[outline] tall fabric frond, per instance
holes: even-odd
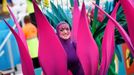
[[[33,3],[34,8],[35,12],[35,15],[37,23],[38,29],[39,45],[39,51],[38,55],[40,64],[43,70],[44,74],[49,75],[67,75],[67,58],[65,52],[65,51],[62,46],[62,45],[58,39],[58,38],[55,33],[52,27],[45,16],[44,16],[35,2],[34,0]]]
[[[15,37],[17,41],[19,49],[20,56],[21,60],[22,69],[23,75],[35,75],[34,70],[34,69],[33,65],[32,60],[29,53],[28,52],[28,51],[24,43],[21,38],[15,31],[16,30],[12,30],[14,29],[4,20],[7,25],[8,26]]]
[[[125,14],[128,25],[128,31],[133,45],[134,47],[134,19],[133,21],[134,17],[134,0],[120,0],[122,6]]]
[[[18,30],[18,34],[22,40],[26,48],[26,50],[28,50],[28,46],[26,42],[26,39],[22,30],[22,29],[19,24],[13,13],[9,7],[10,6],[7,6],[12,17],[16,25]]]
[[[106,24],[106,29],[105,29],[103,38],[102,43],[102,58],[101,62],[99,75],[106,75],[109,67],[112,60],[112,59],[114,52],[115,45],[114,42],[114,30],[115,26],[113,22],[109,19],[107,25]],[[117,3],[111,15],[115,20],[116,18],[116,13],[119,6],[119,3]]]
[[[98,63],[99,57],[98,48],[96,43],[94,39],[93,40],[92,32],[91,34],[88,24],[89,26],[87,19],[85,7],[84,3],[83,2],[82,10],[80,16],[78,30],[79,35],[78,33],[77,36],[77,54],[82,65],[85,75],[96,75],[98,70]]]
[[[71,38],[72,36],[72,40],[76,42],[77,38],[78,24],[79,23],[80,11],[79,9],[77,0],[74,0],[74,4],[73,13],[72,21],[73,19],[72,24],[72,31],[71,34],[72,32]]]
[[[115,26],[121,35],[124,39],[128,46],[130,50],[130,51],[134,57],[134,47],[130,39],[130,38],[126,32],[123,28],[124,27],[120,27],[122,26],[113,18],[107,13],[97,5],[93,3],[98,9],[99,7],[99,11],[100,10],[104,13],[105,13],[107,17],[110,17],[108,18],[112,20],[112,21],[115,25]]]

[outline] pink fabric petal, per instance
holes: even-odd
[[[91,33],[88,24],[89,26],[87,19],[85,7],[84,3],[83,2],[82,11],[80,17],[78,29],[78,33],[79,33],[77,36],[77,54],[82,65],[85,75],[96,75],[97,73],[98,67],[98,63],[99,57],[98,48],[96,43],[94,39],[93,38],[92,34]]]
[[[121,4],[123,8],[126,18],[128,24],[128,28],[129,34],[133,45],[134,47],[134,0],[120,0],[121,2]]]
[[[42,13],[35,2],[34,0],[33,2],[35,13],[35,15],[38,27],[39,44],[39,54],[38,52],[39,60],[40,64],[43,70],[44,74],[49,75],[66,75],[68,74],[67,67],[67,57],[65,53],[65,51],[62,46],[62,45],[58,39],[58,38],[52,27],[48,21],[47,20],[47,19]]]
[[[106,75],[110,64],[112,59],[112,57],[114,53],[114,44],[115,46],[114,41],[114,27],[115,27],[114,23],[110,20],[108,20],[108,22],[106,26],[106,30],[105,28],[102,44],[102,58],[101,62],[99,75]],[[119,2],[118,2],[115,7],[111,15],[115,20],[116,18],[116,13],[119,6]]]
[[[26,50],[28,50],[28,46],[26,42],[26,39],[22,30],[22,29],[16,19],[14,15],[9,7],[10,6],[7,6],[10,13],[17,27],[19,35],[23,42],[26,48]]]
[[[35,75],[34,70],[33,64],[30,56],[27,49],[26,48],[22,40],[19,35],[14,31],[16,30],[12,30],[14,29],[4,20],[7,25],[8,26],[15,37],[17,41],[19,49],[21,61],[22,69],[23,75]]]
[[[96,7],[104,13],[105,13],[108,18],[109,16],[109,20],[110,18],[114,24],[115,25],[122,36],[127,44],[130,50],[130,51],[134,57],[134,47],[127,33],[126,32],[117,21],[113,18],[107,13],[97,5],[93,3]]]
[[[73,17],[72,21],[73,19],[72,24],[72,33],[71,31],[72,35],[70,36],[72,36],[72,40],[76,42],[77,38],[78,24],[79,22],[80,12],[77,2],[78,4],[77,0],[74,0],[74,4],[73,13]]]

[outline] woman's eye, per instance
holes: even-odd
[[[66,30],[69,30],[69,28],[66,28]]]
[[[63,31],[63,29],[59,30],[62,31]]]

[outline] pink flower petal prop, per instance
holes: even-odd
[[[113,18],[107,13],[97,5],[93,3],[100,11],[101,9],[101,12],[105,13],[108,18],[109,16],[109,20],[110,18],[114,24],[117,28],[119,32],[122,36],[127,44],[130,50],[130,51],[134,57],[134,47],[127,33],[126,32],[117,21]]]
[[[133,46],[134,46],[134,0],[120,0],[122,6],[125,14],[128,25],[128,29],[129,33]]]
[[[22,29],[16,19],[14,15],[9,7],[10,6],[7,6],[10,13],[17,27],[19,35],[23,42],[26,48],[26,50],[28,50],[28,46],[26,42],[26,39],[22,30]]]
[[[26,48],[21,38],[15,31],[16,30],[12,30],[14,29],[4,20],[7,25],[8,26],[15,37],[17,41],[19,49],[21,61],[22,69],[23,75],[35,75],[34,70],[33,64],[30,56],[27,49]]]
[[[106,75],[110,64],[112,59],[112,57],[114,53],[114,44],[115,46],[114,41],[114,28],[115,26],[113,22],[109,19],[107,25],[106,24],[106,29],[105,29],[103,38],[102,43],[102,58],[101,62],[99,75]],[[116,18],[116,13],[119,6],[119,2],[118,2],[115,7],[111,15],[115,20]]]
[[[73,19],[72,24],[72,33],[71,31],[72,35],[70,36],[72,36],[72,40],[76,42],[77,38],[78,24],[79,23],[80,11],[79,9],[77,0],[74,0],[74,4],[73,13],[73,17],[72,21]]]
[[[82,65],[85,75],[96,75],[98,70],[98,63],[99,57],[98,48],[96,43],[94,39],[93,38],[92,34],[91,33],[88,24],[89,26],[87,19],[85,7],[84,3],[83,2],[82,11],[80,17],[78,29],[78,33],[79,33],[77,36],[77,54]]]
[[[39,60],[40,64],[43,70],[44,74],[49,75],[66,75],[68,74],[67,67],[67,56],[66,56],[64,48],[63,49],[62,45],[58,39],[58,38],[52,27],[45,16],[42,13],[35,2],[34,0],[33,2],[34,9],[35,11],[35,15],[38,27],[39,44],[39,54],[38,52]]]

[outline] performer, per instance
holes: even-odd
[[[71,37],[71,31],[69,26],[65,21],[64,23],[63,21],[59,23],[56,28],[57,32],[57,34],[62,45],[65,50],[65,51],[67,55],[67,64],[68,62],[67,66],[68,64],[68,68],[72,73],[74,75],[84,75],[84,72],[81,65],[76,53],[76,46],[74,42],[72,41],[70,37]]]

